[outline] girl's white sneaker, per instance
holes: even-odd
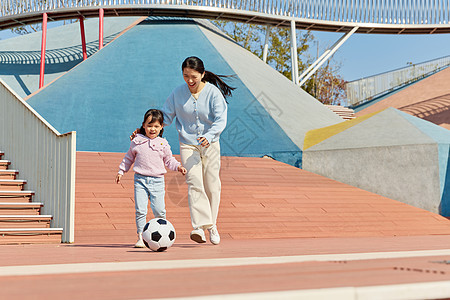
[[[214,225],[210,228],[208,228],[209,233],[210,241],[212,244],[217,245],[220,243],[220,236],[217,229],[216,225]]]
[[[134,247],[137,248],[144,248],[146,247],[143,241],[142,237],[142,233],[139,233],[138,236],[138,240],[135,245]]]

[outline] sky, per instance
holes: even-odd
[[[351,81],[385,72],[407,66],[408,61],[415,64],[450,55],[450,34],[416,35],[390,35],[368,34],[353,34],[337,51],[333,57],[334,61],[341,65],[340,73],[344,80]],[[329,47],[333,45],[343,34],[314,31],[312,32],[318,42],[319,56]],[[15,36],[10,30],[4,30],[0,32],[0,39],[6,39]],[[311,56],[315,57],[317,52],[317,43],[311,46]],[[50,22],[48,27],[58,26],[57,22]]]
[[[408,62],[415,64],[450,55],[450,34],[416,35],[391,35],[369,34],[353,34],[337,51],[334,56],[334,60],[341,63],[341,75],[346,81],[350,81],[374,75],[399,68],[406,67]],[[315,31],[313,34],[319,42],[319,54],[323,53],[327,47],[332,46],[343,34],[320,32]]]

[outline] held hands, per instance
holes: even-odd
[[[116,183],[119,184],[121,179],[123,175],[119,174],[117,174],[115,180]]]
[[[138,128],[130,135],[129,139],[130,137],[130,141],[134,139],[134,138],[137,134],[138,132],[139,134],[139,128]]]
[[[184,175],[188,172],[187,171],[181,164],[179,167],[178,165],[178,172],[179,172],[183,175]]]
[[[199,145],[201,145],[203,147],[207,148],[211,145],[210,144],[206,138],[205,137],[201,137],[197,139],[199,143]]]

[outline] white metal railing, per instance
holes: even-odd
[[[349,82],[346,85],[346,91],[349,106],[354,106],[363,103],[383,94],[418,80],[445,68],[450,66],[450,56],[446,56],[441,58],[406,67],[391,71]]]
[[[326,0],[218,0],[1,0],[0,7],[0,17],[4,16],[61,9],[82,8],[100,6],[104,7],[111,6],[134,5],[153,5],[196,6],[256,12],[274,15],[327,21],[387,24],[448,24],[450,20],[450,0]]]
[[[0,79],[0,149],[5,152],[6,158],[11,161],[11,167],[20,171],[20,177],[27,179],[27,188],[36,192],[33,201],[44,203],[42,214],[53,214],[52,227],[63,228],[62,242],[74,242],[75,177],[76,141],[76,132],[73,131],[62,135],[57,131]]]

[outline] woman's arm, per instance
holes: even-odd
[[[171,124],[176,115],[175,110],[175,94],[174,96],[175,91],[173,91],[166,100],[166,101],[162,109],[162,110],[164,117],[164,125],[167,126]]]
[[[212,125],[207,132],[203,134],[203,137],[207,139],[208,143],[210,143],[214,137],[220,134],[225,129],[227,122],[227,105],[225,100],[220,92],[215,95],[213,100],[212,107],[212,111],[214,118],[213,124]]]

